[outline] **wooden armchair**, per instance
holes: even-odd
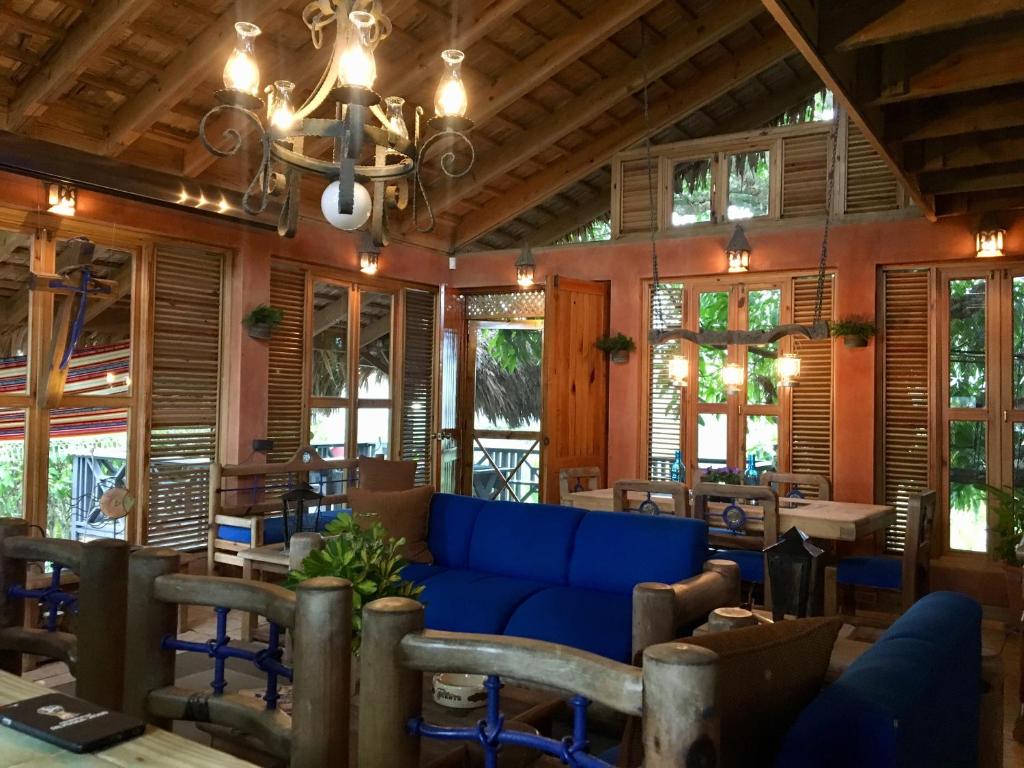
[[[564,468],[559,471],[560,505],[570,505],[567,497],[571,493],[587,490],[593,490],[600,487],[601,479],[601,473],[599,467],[579,467],[575,468]]]
[[[847,613],[853,614],[853,600],[842,600],[853,597],[852,592],[858,587],[899,592],[900,612],[905,611],[928,591],[930,564],[932,552],[932,533],[937,505],[937,493],[931,489],[909,497],[904,551],[901,556],[874,556],[842,558],[837,565],[825,567],[825,615],[838,615],[842,603],[851,609]]]
[[[417,461],[391,460],[381,458],[359,457],[357,461],[359,487],[365,490],[380,491],[398,491],[412,489],[415,485],[415,478],[417,467]]]
[[[672,499],[671,513],[681,517],[689,517],[689,490],[685,484],[673,481],[620,480],[616,482],[613,487],[614,511],[631,511],[652,514],[660,514],[664,508],[650,497],[654,494],[670,495]],[[632,506],[629,497],[629,493],[638,494],[646,494],[646,498],[636,506]]]
[[[592,701],[624,715],[641,717],[646,768],[680,768],[691,765],[715,765],[719,737],[714,698],[717,654],[682,643],[656,645],[643,651],[643,670],[564,646],[525,638],[424,631],[424,605],[404,598],[383,598],[364,607],[361,679],[375,684],[363,686],[360,696],[358,768],[388,768],[420,765],[421,741],[433,738],[482,744],[486,765],[496,765],[501,745],[516,745],[569,764],[600,768],[613,765],[588,753],[586,711]],[[483,724],[450,729],[423,721],[422,715],[423,672],[452,670],[487,676],[488,706]],[[514,730],[506,725],[499,708],[502,677],[571,694],[574,723],[571,735],[564,740]]]
[[[306,580],[293,592],[279,586],[225,577],[178,575],[176,552],[166,549],[151,549],[135,552],[130,559],[128,586],[128,623],[124,707],[128,713],[164,728],[177,719],[223,726],[257,739],[278,759],[306,768],[344,768],[348,765],[352,618],[352,592],[350,582],[332,577]],[[269,648],[258,652],[232,646],[226,634],[227,614],[232,609],[264,614],[271,622]],[[187,642],[176,638],[176,615],[179,604],[205,605],[217,609],[217,637],[209,643]],[[175,687],[175,658],[178,651],[201,653],[215,658],[212,691],[188,690]],[[268,679],[263,701],[226,692],[225,663],[228,658],[252,662]],[[278,681],[281,677],[293,683],[293,710],[290,718],[277,710]],[[291,633],[293,668],[282,664],[283,630]]]
[[[694,488],[693,516],[706,521],[709,526],[709,543],[712,549],[712,557],[735,562],[739,565],[742,581],[765,584],[765,598],[768,598],[766,559],[762,549],[778,541],[778,496],[769,486],[744,486],[702,482]]]
[[[124,666],[126,598],[129,546],[125,541],[101,539],[86,543],[29,536],[29,524],[24,519],[0,519],[0,669],[21,675],[23,654],[35,654],[65,662],[76,677],[76,693],[80,697],[109,708],[121,709]],[[52,576],[47,578],[48,586],[35,589],[29,587],[27,566],[30,561],[52,562]],[[44,629],[25,627],[25,600],[41,601],[48,623]],[[63,591],[61,575],[64,568],[78,575],[78,590],[75,596]],[[60,609],[73,616],[74,634],[58,630],[57,616]]]
[[[831,500],[831,484],[829,479],[823,475],[811,473],[792,473],[770,472],[766,471],[760,475],[760,484],[773,488],[779,497],[791,497],[800,498],[804,497],[803,487],[813,491],[816,498],[820,500]]]

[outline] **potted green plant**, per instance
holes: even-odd
[[[876,336],[877,328],[871,320],[864,318],[851,317],[830,323],[831,336],[836,337],[842,337],[846,346],[851,347],[867,347],[870,338]]]
[[[1024,608],[1024,595],[1022,595],[1022,573],[1021,558],[1024,553],[1024,489],[1001,488],[980,484],[976,486],[988,493],[992,511],[995,517],[995,525],[990,529],[992,557],[1002,564],[1006,581],[1008,613],[1013,628],[1019,626]]]
[[[274,329],[281,323],[284,314],[282,309],[264,304],[260,304],[250,311],[243,320],[243,324],[252,338],[259,339],[269,339]]]
[[[607,354],[612,363],[626,363],[631,352],[635,351],[636,347],[634,340],[620,332],[614,336],[606,335],[600,338],[595,342],[595,346]]]

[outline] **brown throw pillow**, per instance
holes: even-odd
[[[360,527],[368,528],[379,521],[393,538],[404,538],[406,542],[402,549],[403,558],[411,562],[433,564],[433,557],[428,548],[427,539],[429,509],[434,490],[431,486],[421,486],[409,490],[393,491],[375,491],[362,488],[349,489],[348,496],[354,520]]]
[[[720,768],[734,768],[772,764],[780,743],[801,712],[818,694],[824,683],[833,646],[842,622],[839,618],[810,618],[793,620],[679,639],[685,643],[705,647],[719,654],[716,701],[720,716]],[[624,738],[622,765],[638,765],[643,761],[640,723],[631,723]]]
[[[381,458],[374,458],[360,457],[358,461],[358,486],[364,490],[381,491],[399,491],[414,488],[417,463],[413,461],[388,460]]]

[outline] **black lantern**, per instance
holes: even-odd
[[[292,489],[282,495],[281,499],[283,506],[283,521],[284,547],[287,552],[291,536],[306,530],[317,531],[319,527],[320,507],[323,496],[305,482]],[[304,528],[305,519],[306,503],[313,501],[317,503],[315,516],[312,527],[308,529]]]
[[[818,604],[818,593],[820,588],[824,551],[812,543],[807,535],[793,527],[781,536],[778,542],[765,549],[770,587],[773,619],[779,621],[787,614],[802,618],[811,614],[813,606]]]

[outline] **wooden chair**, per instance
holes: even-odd
[[[840,600],[853,597],[852,592],[858,587],[898,592],[901,612],[905,611],[918,599],[928,592],[933,528],[937,505],[937,493],[931,489],[909,496],[906,535],[903,554],[899,556],[871,556],[842,558],[837,565],[825,567],[825,612],[827,616],[840,613],[840,603],[852,605],[852,600]]]
[[[570,505],[567,497],[571,493],[600,488],[601,480],[601,473],[599,467],[579,467],[575,468],[562,468],[559,473],[560,505]]]
[[[391,460],[380,458],[361,457],[357,459],[358,467],[358,486],[364,490],[383,491],[398,491],[412,489],[415,485],[415,478],[417,467],[417,461],[409,461]]]
[[[562,756],[573,755],[572,764],[611,768],[612,764],[588,753],[586,713],[590,702],[627,716],[641,717],[646,768],[681,768],[688,765],[715,765],[719,737],[714,698],[717,654],[683,643],[657,644],[644,650],[642,669],[564,646],[525,638],[429,631],[424,629],[424,605],[405,598],[385,598],[369,603],[364,610],[363,639],[360,676],[364,682],[360,695],[358,768],[385,768],[420,765],[422,741],[430,738],[481,744],[486,765],[498,765],[497,750],[511,744],[569,763]],[[422,721],[423,672],[452,670],[487,676],[488,705],[481,726],[467,720],[463,728],[449,728]],[[565,741],[507,727],[500,710],[501,677],[509,677],[528,686],[541,686],[568,694],[575,724]]]
[[[282,510],[281,493],[304,482],[312,484],[323,496],[322,503],[326,508],[347,503],[347,489],[357,482],[359,459],[323,459],[311,445],[300,447],[288,462],[268,464],[221,465],[215,462],[210,465],[209,475],[207,572],[213,574],[218,563],[239,566],[243,564],[237,552],[265,545],[265,525],[268,518],[279,518]],[[320,478],[310,476],[315,472]]]
[[[613,502],[615,511],[627,511],[651,514],[660,514],[660,507],[650,498],[652,494],[670,495],[672,499],[672,514],[683,517],[689,517],[689,491],[687,486],[682,483],[671,481],[620,480],[613,485]],[[636,507],[630,507],[629,493],[642,493],[648,497]]]
[[[224,577],[177,574],[177,554],[171,549],[149,549],[136,552],[130,557],[128,585],[128,623],[124,705],[125,712],[167,729],[175,719],[211,724],[257,739],[271,755],[292,765],[315,768],[348,766],[351,663],[352,591],[348,580],[318,577],[301,583],[294,592],[279,586]],[[260,613],[271,621],[269,648],[257,652],[230,645],[226,634],[227,614],[230,609]],[[181,603],[214,607],[217,615],[217,637],[209,643],[186,642],[176,637],[176,611]],[[212,690],[192,690],[175,687],[175,658],[178,651],[196,652],[215,658]],[[264,701],[226,692],[225,663],[228,657],[251,662],[268,677]],[[277,710],[278,678],[290,680],[293,685],[293,709],[291,718]],[[281,663],[283,631],[290,633],[293,665],[290,669]]]
[[[749,486],[702,482],[694,488],[693,517],[704,520],[709,525],[709,542],[712,558],[728,560],[739,564],[742,581],[765,585],[765,597],[767,602],[768,596],[766,560],[762,550],[778,540],[778,496],[769,486]]]
[[[792,473],[770,472],[766,471],[761,474],[760,481],[761,485],[773,488],[779,497],[804,498],[802,487],[813,491],[815,498],[822,500],[831,500],[831,484],[829,479],[822,475],[811,473]]]
[[[34,654],[65,662],[76,677],[76,695],[105,707],[121,710],[124,673],[127,581],[129,546],[126,542],[113,539],[100,539],[86,543],[29,536],[29,523],[21,518],[0,519],[0,669],[21,675],[24,654]],[[45,628],[25,627],[25,601],[38,601],[44,604]],[[30,583],[27,565],[31,561],[53,563],[53,571],[36,585]],[[64,592],[62,574],[65,568],[78,576],[77,595]],[[58,630],[57,618],[61,609],[67,614],[73,633]]]

